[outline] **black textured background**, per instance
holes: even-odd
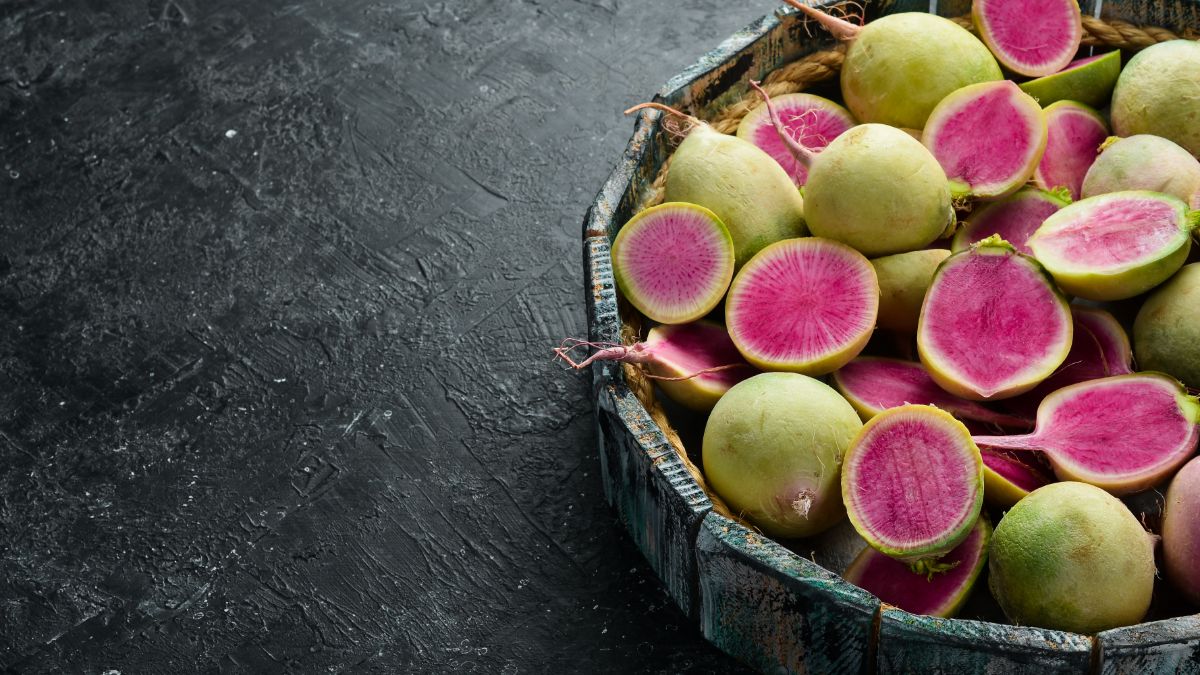
[[[588,0],[496,1],[3,0],[0,17],[0,670],[135,673],[213,671],[707,672],[733,669],[672,606],[603,499],[587,383],[548,358],[559,337],[585,334],[580,234],[581,217],[633,128],[620,114],[734,30],[774,8],[771,2]]]

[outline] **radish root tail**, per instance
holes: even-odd
[[[788,133],[780,118],[777,110],[772,102],[768,93],[761,87],[760,82],[752,80],[749,85],[762,96],[767,109],[768,115],[780,138],[793,156],[806,168],[810,167],[815,157],[815,152],[805,147]]]
[[[845,12],[846,18],[840,18],[833,16],[813,7],[804,4],[799,0],[782,0],[788,5],[796,9],[807,18],[816,22],[827,30],[838,40],[847,41],[855,39],[862,30],[861,21],[862,21],[861,6],[856,3],[849,3],[855,10]],[[859,20],[860,24],[852,23],[848,18]]]

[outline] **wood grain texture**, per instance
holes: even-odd
[[[1102,659],[1101,673],[1105,675],[1135,675],[1143,673],[1190,675],[1200,673],[1200,615],[1170,619],[1102,632],[1097,637],[1100,644]]]

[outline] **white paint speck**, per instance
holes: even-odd
[[[226,138],[231,139],[237,136],[238,132],[234,129],[228,129],[224,134]]]

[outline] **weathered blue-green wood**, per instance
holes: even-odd
[[[712,511],[705,517],[696,544],[699,578],[701,628],[706,638],[724,651],[765,673],[870,673],[871,626],[880,603],[875,598],[814,563]]]
[[[1103,675],[1137,675],[1145,673],[1191,675],[1200,674],[1200,615],[1153,622],[1103,632],[1098,635],[1101,649]]]
[[[1089,672],[1094,644],[1090,637],[1058,631],[966,620],[942,619],[911,614],[886,605],[881,615],[877,651],[877,674],[918,673],[933,675],[1009,674],[1028,673],[1051,674],[1058,673],[1084,675]]]

